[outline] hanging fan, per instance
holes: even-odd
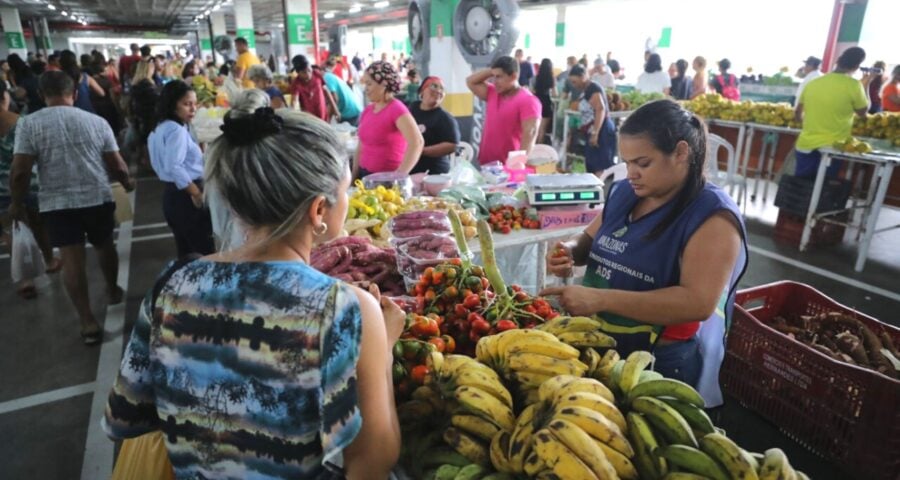
[[[214,50],[223,57],[225,62],[232,60],[236,57],[233,42],[231,38],[225,35],[220,35],[214,38],[213,45]]]
[[[519,34],[514,24],[519,11],[517,2],[513,0],[461,0],[456,8],[454,16],[454,36],[464,58],[475,67],[485,67],[491,64],[498,57],[509,54],[512,50]]]
[[[430,0],[412,0],[408,7],[407,24],[413,59],[423,78],[428,75],[428,68],[430,57]]]

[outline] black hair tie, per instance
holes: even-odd
[[[235,145],[247,145],[259,141],[267,136],[281,132],[283,125],[283,120],[280,116],[276,115],[274,110],[270,107],[262,107],[255,110],[253,114],[236,118],[226,115],[223,125],[219,127],[228,141]]]

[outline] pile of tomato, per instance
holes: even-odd
[[[518,208],[506,205],[492,207],[489,212],[488,221],[493,231],[507,234],[514,230],[519,230],[523,228],[530,229],[540,229],[540,221],[533,215],[528,215],[528,209],[524,208]]]

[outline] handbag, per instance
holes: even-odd
[[[124,440],[110,480],[133,480],[137,479],[156,480],[174,480],[175,476],[173,467],[169,459],[162,432],[155,431],[133,438]]]
[[[133,209],[128,194],[120,182],[113,182],[111,186],[112,193],[115,204],[115,221],[119,224],[133,220]]]

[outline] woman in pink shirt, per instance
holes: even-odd
[[[366,70],[362,80],[367,98],[371,102],[363,111],[360,117],[358,133],[359,137],[353,168],[354,178],[361,178],[371,173],[393,171],[408,173],[415,167],[424,146],[424,140],[414,119],[405,105],[393,96],[400,91],[400,76],[389,62],[378,61],[371,64]]]

